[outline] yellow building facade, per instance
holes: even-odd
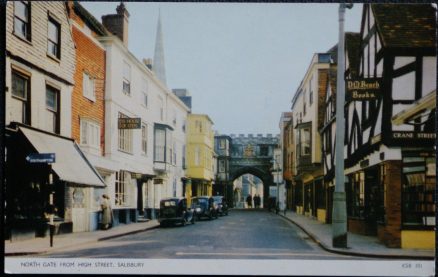
[[[189,114],[187,118],[186,132],[187,134],[186,159],[186,175],[188,179],[185,188],[185,194],[188,199],[194,196],[199,196],[212,195],[212,186],[214,178],[214,132],[212,128],[213,124],[212,120],[206,114]]]

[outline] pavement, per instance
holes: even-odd
[[[291,211],[287,211],[285,215],[281,211],[279,214],[299,227],[321,247],[327,251],[334,253],[353,256],[357,256],[375,258],[402,259],[415,260],[435,260],[435,250],[413,249],[389,248],[379,241],[376,236],[366,236],[347,232],[347,248],[336,248],[332,247],[332,225],[323,223],[307,216],[297,214]]]
[[[50,247],[50,240],[49,236],[45,237],[41,237],[23,240],[11,242],[12,241],[5,240],[5,256],[12,256],[33,255],[42,254],[61,249],[65,249],[72,246],[76,246],[84,244],[89,244],[101,241],[132,234],[145,231],[159,227],[159,224],[157,220],[147,220],[149,221],[126,224],[121,224],[107,230],[101,230],[89,232],[81,232],[65,234],[55,235],[53,239],[53,247]]]
[[[332,247],[332,235],[331,225],[322,223],[312,218],[297,214],[288,210],[285,215],[281,213],[278,215],[292,222],[300,228],[323,249],[329,252],[352,256],[357,256],[377,258],[417,260],[434,260],[435,256],[435,250],[411,249],[389,248],[383,244],[374,236],[367,236],[355,234],[348,232],[347,237],[347,248],[336,248]],[[49,237],[39,238],[34,238],[15,242],[5,241],[5,256],[11,256],[34,255],[47,253],[53,251],[83,244],[88,244],[145,231],[156,228],[160,225],[157,220],[150,220],[146,222],[140,222],[128,224],[121,224],[110,229],[90,232],[80,232],[67,234],[55,235],[53,241],[53,247],[50,247],[50,242]]]

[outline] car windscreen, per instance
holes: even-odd
[[[162,207],[175,207],[177,203],[176,202],[175,200],[171,200],[167,201],[162,201],[161,204]]]

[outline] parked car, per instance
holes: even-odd
[[[161,226],[169,224],[181,223],[183,226],[190,221],[193,225],[195,222],[195,218],[193,210],[187,207],[187,198],[180,198],[174,197],[172,198],[165,198],[160,201],[160,209],[159,216],[158,220]]]
[[[192,200],[192,208],[194,209],[197,219],[199,220],[203,217],[207,217],[210,221],[214,216],[214,218],[218,218],[217,210],[216,205],[213,198],[208,196],[199,196],[197,197],[193,197]]]
[[[216,203],[217,207],[217,212],[220,216],[227,215],[228,215],[228,206],[225,200],[224,196],[213,196],[214,202]]]

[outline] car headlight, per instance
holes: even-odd
[[[196,208],[195,211],[197,212],[201,212],[201,208]]]

